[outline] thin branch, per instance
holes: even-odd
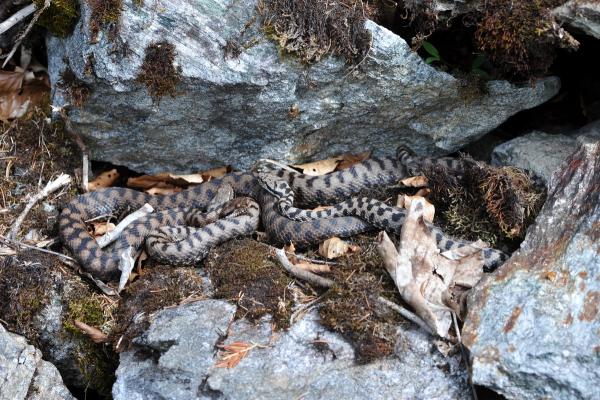
[[[14,240],[16,237],[25,218],[29,212],[36,203],[42,199],[46,197],[51,193],[68,184],[71,182],[71,177],[66,174],[60,174],[55,180],[48,182],[44,188],[34,196],[30,199],[22,213],[18,216],[16,220],[11,229],[7,235],[7,238]]]
[[[380,296],[377,299],[377,300],[400,314],[407,319],[416,324],[430,334],[434,336],[437,336],[425,322],[420,317],[404,308]]]
[[[296,267],[290,262],[285,253],[284,249],[274,249],[274,252],[277,259],[287,272],[300,279],[316,285],[328,288],[334,286],[334,281],[317,275],[305,270]]]
[[[59,108],[54,108],[54,111],[57,111],[61,116],[65,125],[65,130],[69,135],[75,142],[82,153],[82,190],[87,193],[89,190],[88,186],[89,178],[89,151],[80,134],[74,130],[70,120],[64,106]]]
[[[45,253],[54,255],[62,258],[69,261],[74,262],[76,263],[77,261],[71,257],[67,256],[67,255],[56,252],[35,246],[29,245],[7,237],[0,235],[0,239],[1,239],[6,242],[10,243],[17,246],[21,246],[29,249],[39,251]]]
[[[35,14],[26,29],[19,37],[16,41],[11,51],[6,58],[2,66],[3,69],[12,57],[25,38],[29,33],[41,15],[51,4],[51,0],[45,0],[43,7],[35,12]]]
[[[96,239],[96,241],[100,248],[103,248],[107,246],[118,238],[126,227],[135,221],[141,218],[146,216],[151,213],[154,212],[154,208],[150,205],[146,203],[141,208],[130,214],[126,217],[111,231]]]
[[[7,31],[15,25],[29,16],[35,12],[36,8],[35,4],[31,4],[18,11],[10,17],[1,23],[0,24],[0,35]]]

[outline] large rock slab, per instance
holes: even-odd
[[[469,298],[469,313],[463,329],[463,341],[471,352],[473,381],[477,384],[487,386],[510,399],[541,398],[597,399],[600,379],[600,249],[600,142],[589,137],[581,136],[583,143],[577,152],[569,158],[552,177],[547,201],[535,223],[529,230],[521,248],[506,263],[476,286]]]
[[[118,36],[113,39],[102,31],[95,42],[90,33],[90,8],[82,1],[81,20],[67,39],[48,39],[49,69],[52,82],[57,83],[68,64],[76,76],[90,87],[91,94],[81,108],[75,107],[70,115],[74,125],[90,146],[93,159],[106,160],[142,171],[201,169],[224,163],[245,169],[261,157],[295,161],[308,157],[321,157],[350,150],[374,149],[391,153],[398,143],[407,143],[420,153],[441,154],[454,151],[491,130],[517,112],[541,104],[556,94],[559,88],[558,78],[539,79],[532,85],[520,87],[501,81],[489,82],[482,94],[477,92],[475,83],[467,84],[426,64],[399,36],[370,21],[365,24],[373,37],[369,53],[359,69],[351,69],[341,58],[327,57],[315,65],[305,66],[292,56],[280,56],[277,46],[266,38],[256,20],[256,0],[158,0],[136,5],[134,0],[123,0]],[[136,81],[147,45],[160,41],[171,42],[177,50],[176,64],[181,67],[182,81],[174,98],[168,96],[154,103],[143,85]],[[237,57],[226,56],[225,49],[229,40],[248,44]],[[57,106],[70,102],[60,85],[53,85],[53,104]]]
[[[575,137],[561,134],[550,134],[539,131],[534,131],[506,142],[494,148],[491,158],[491,162],[493,166],[510,165],[529,170],[549,182],[552,175],[565,159],[577,149],[577,140]]]
[[[256,325],[241,320],[231,323],[235,313],[235,306],[223,301],[207,300],[160,312],[146,333],[137,340],[133,350],[122,353],[113,394],[115,400],[152,398],[187,399],[280,399],[284,398],[323,399],[381,399],[400,398],[423,399],[470,399],[470,391],[458,354],[446,358],[434,349],[429,336],[418,330],[399,328],[404,345],[397,349],[397,356],[364,365],[355,365],[353,348],[338,335],[327,331],[319,324],[315,313],[309,314],[285,332],[272,333],[270,322],[265,320]],[[253,349],[234,369],[215,368],[216,358],[215,346],[226,332],[230,333],[225,343],[240,341],[267,346]],[[329,344],[329,351],[319,352],[312,343],[317,337]]]
[[[0,400],[68,400],[75,399],[64,385],[58,370],[49,362],[42,360],[42,353],[33,346],[28,344],[24,337],[8,332],[0,323]]]
[[[600,3],[596,0],[571,0],[553,10],[553,13],[558,20],[564,23],[568,26],[600,40]]]

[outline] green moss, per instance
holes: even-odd
[[[50,6],[40,17],[37,22],[37,24],[45,27],[54,35],[60,37],[65,37],[71,34],[72,31],[79,18],[79,4],[77,0],[53,0]],[[38,9],[42,8],[46,0],[33,0],[34,3]]]
[[[83,386],[88,390],[92,390],[102,398],[110,398],[112,387],[116,378],[114,372],[118,364],[118,358],[109,345],[95,343],[78,328],[74,324],[75,319],[88,325],[99,329],[105,333],[109,333],[112,326],[112,313],[114,309],[114,304],[106,301],[105,296],[94,294],[77,292],[77,297],[67,299],[67,311],[63,320],[63,327],[65,334],[70,336],[75,345],[74,350],[77,367],[84,378]]]
[[[181,79],[181,67],[176,68],[174,64],[176,55],[175,46],[167,42],[151,43],[145,50],[145,57],[139,75],[138,73],[137,81],[142,83],[146,86],[151,97],[156,101],[160,101],[160,98],[166,95],[176,96],[176,87],[179,83]]]
[[[358,362],[365,363],[393,354],[398,338],[396,331],[397,325],[402,320],[396,313],[381,305],[377,298],[381,296],[399,302],[397,290],[385,270],[381,267],[382,261],[371,238],[364,236],[358,238],[358,243],[361,249],[358,253],[339,259],[340,265],[333,270],[334,280],[338,283],[329,292],[318,311],[324,326],[340,333],[349,339],[354,345]]]
[[[272,315],[277,328],[288,328],[291,315],[291,296],[288,292],[288,284],[292,280],[270,255],[270,247],[250,239],[229,241],[211,252],[207,258],[205,265],[215,289],[215,297],[234,301],[238,304],[237,317],[246,317],[255,321],[267,313]]]

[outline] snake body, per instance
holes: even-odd
[[[351,198],[328,208],[316,211],[303,209],[294,207],[294,192],[287,183],[268,174],[259,174],[258,179],[261,186],[271,196],[270,203],[275,203],[271,206],[279,213],[286,218],[293,221],[301,221],[306,224],[319,224],[332,218],[354,216],[369,223],[373,227],[399,234],[406,218],[406,210],[389,206],[383,202],[375,199],[364,197]],[[445,251],[470,246],[471,242],[449,237],[438,227],[430,223],[426,223],[435,237],[438,248]],[[484,261],[484,267],[488,270],[494,269],[508,258],[506,254],[498,250],[486,247],[483,251]]]
[[[293,242],[299,246],[309,245],[332,236],[349,236],[375,228],[367,222],[357,217],[337,217],[332,219],[303,222],[293,221],[278,213],[275,198],[261,190],[258,180],[251,172],[235,172],[171,195],[156,196],[125,188],[107,188],[78,196],[62,210],[59,220],[60,238],[86,271],[102,279],[110,279],[118,273],[119,251],[128,247],[139,248],[149,233],[163,226],[178,226],[186,223],[187,208],[205,210],[220,188],[229,184],[237,195],[260,200],[262,222],[269,237],[277,243]],[[313,176],[282,170],[274,172],[275,176],[287,182],[296,194],[296,200],[304,207],[335,202],[363,190],[395,184],[408,175],[408,169],[414,166],[410,154],[401,150],[397,156],[371,158],[344,170],[321,176]],[[118,215],[125,211],[142,207],[146,202],[159,211],[146,219],[139,221],[123,233],[123,238],[106,250],[100,248],[87,231],[85,222],[102,215]],[[228,240],[229,225],[216,229],[210,224],[201,229],[210,237],[210,243]],[[188,241],[179,241],[175,248],[184,252],[193,252]],[[174,232],[162,232],[168,236]]]

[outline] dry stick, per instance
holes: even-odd
[[[115,228],[115,229],[107,233],[96,239],[96,241],[100,248],[103,248],[107,246],[118,238],[126,227],[135,221],[141,218],[146,216],[151,213],[154,212],[154,208],[146,202],[141,208],[130,214],[121,221]]]
[[[415,314],[400,306],[380,296],[377,299],[378,301],[401,314],[402,316],[416,324],[433,336],[437,336],[422,319]]]
[[[29,33],[41,15],[51,4],[51,0],[45,0],[43,7],[35,12],[35,14],[29,24],[25,31],[19,37],[16,41],[11,51],[6,58],[2,66],[3,69],[12,57],[25,38]]]
[[[7,238],[13,240],[15,239],[24,220],[26,216],[34,205],[39,201],[47,196],[51,193],[68,184],[71,182],[71,177],[66,174],[60,174],[55,180],[48,182],[44,188],[34,196],[30,199],[22,213],[18,216],[16,220],[11,229],[7,235]]]
[[[69,261],[77,263],[76,262],[76,260],[64,254],[63,254],[49,250],[35,246],[29,245],[7,237],[0,235],[0,239],[1,239],[9,243],[11,243],[17,246],[21,246],[29,249],[38,251],[49,254],[55,255]]]
[[[63,106],[59,111],[65,125],[65,130],[69,135],[75,142],[79,148],[82,153],[82,190],[87,193],[89,190],[88,186],[89,178],[89,153],[87,147],[84,142],[80,135],[73,129],[71,122]]]
[[[121,271],[121,273],[119,281],[119,285],[117,289],[117,293],[120,293],[124,288],[129,279],[131,272],[135,265],[135,260],[131,254],[135,251],[131,245],[120,254],[119,266],[118,267]]]
[[[0,23],[0,35],[1,35],[8,30],[30,15],[35,12],[36,8],[35,4],[30,4],[17,12],[10,17],[6,20]]]
[[[285,251],[282,249],[275,249],[275,254],[277,259],[284,268],[291,274],[298,278],[313,284],[320,286],[328,288],[334,286],[334,281],[317,275],[305,270],[295,267],[289,260],[285,254]]]
[[[469,379],[468,379],[471,389],[474,400],[478,400],[478,398],[475,387],[472,381],[472,372],[469,364],[468,359],[465,348],[463,344],[460,331],[458,327],[458,323],[455,311],[451,313],[455,330],[457,337],[458,343],[460,347],[462,357],[469,375]]]

